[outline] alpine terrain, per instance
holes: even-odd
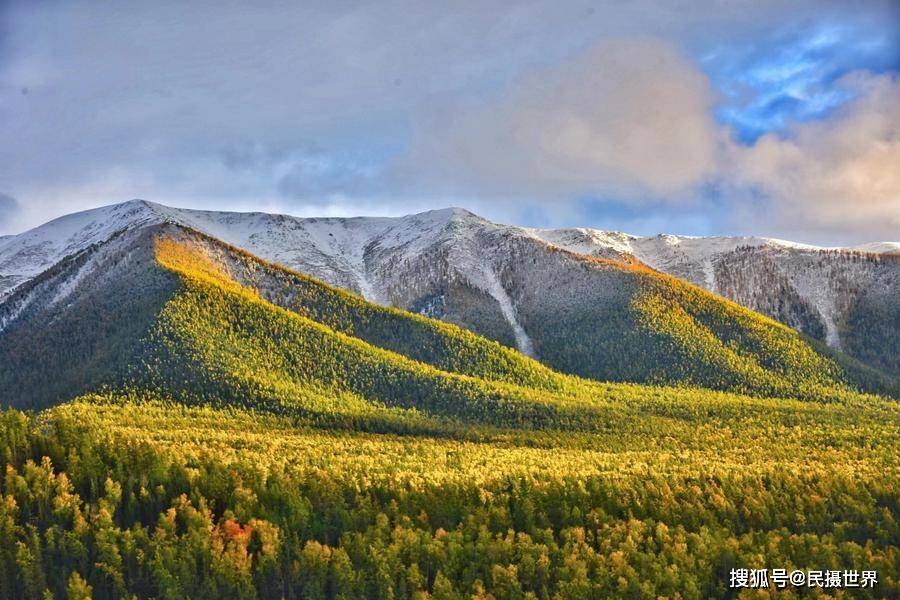
[[[620,246],[587,248],[570,233],[499,226],[457,208],[394,219],[299,219],[276,215],[188,211],[135,201],[68,216],[0,242],[0,404],[0,449],[6,469],[0,481],[0,597],[7,598],[635,598],[731,598],[730,573],[737,568],[855,569],[877,572],[867,597],[886,598],[900,594],[900,478],[896,458],[900,432],[897,383],[887,368],[898,359],[886,349],[868,364],[795,329],[657,268],[686,268],[668,242],[618,236]],[[772,253],[771,273],[781,264],[839,264],[861,282],[854,298],[884,298],[872,315],[895,327],[897,316],[880,286],[893,286],[891,255],[787,248],[779,243],[711,240],[706,251],[718,284],[752,252]]]
[[[121,232],[150,224],[177,223],[239,247],[262,258],[357,293],[373,303],[397,307],[454,323],[567,370],[545,326],[565,311],[578,321],[580,312],[601,310],[611,299],[594,297],[610,291],[610,286],[597,284],[597,269],[584,270],[584,261],[573,254],[646,266],[704,288],[783,323],[894,377],[900,374],[900,242],[877,243],[853,248],[821,248],[766,238],[699,238],[665,235],[647,238],[589,229],[538,230],[495,224],[462,209],[446,209],[398,218],[300,218],[262,213],[230,213],[176,209],[136,199],[127,203],[69,215],[25,233],[0,240],[0,299],[9,294],[13,288],[68,256]],[[610,371],[575,370],[582,374],[616,378]],[[585,293],[572,293],[580,285]]]

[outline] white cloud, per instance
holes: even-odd
[[[840,82],[859,97],[825,120],[795,124],[784,138],[771,134],[762,137],[751,147],[738,146],[733,149],[733,167],[726,174],[735,184],[754,188],[767,196],[770,215],[755,215],[758,223],[774,221],[780,227],[825,232],[858,231],[894,241],[900,232],[900,82],[896,75],[875,75],[855,72]]]
[[[393,214],[449,204],[464,205],[498,220],[538,223],[551,218],[604,227],[628,226],[614,211],[585,213],[573,198],[593,192],[611,201],[648,202],[622,212],[672,214],[710,178],[759,189],[771,196],[780,223],[803,222],[838,232],[843,194],[869,198],[846,228],[863,237],[897,224],[890,192],[870,193],[866,186],[893,189],[890,170],[877,167],[878,148],[826,126],[802,125],[786,139],[767,138],[749,150],[738,147],[728,156],[736,166],[722,169],[724,131],[713,120],[714,100],[707,79],[682,51],[709,68],[708,54],[717,48],[758,46],[768,55],[767,36],[775,29],[808,21],[893,23],[894,0],[864,0],[850,11],[843,0],[701,0],[685,3],[608,0],[466,0],[453,5],[395,0],[322,5],[269,0],[266,10],[230,2],[117,2],[39,3],[17,0],[0,3],[0,23],[6,35],[0,44],[0,190],[17,198],[22,209],[3,217],[5,231],[34,225],[62,213],[135,197],[188,206],[337,214]],[[711,207],[702,201],[682,210],[728,228],[727,213],[744,207],[736,194]],[[407,158],[388,177],[380,171],[399,154]],[[817,148],[816,135],[844,149]],[[769,222],[755,222],[755,233],[772,233]],[[821,214],[808,214],[813,204],[802,198],[818,198]],[[840,181],[813,185],[820,172]],[[841,170],[848,163],[842,156],[854,157],[860,166]],[[442,106],[424,119],[420,108]]]
[[[900,229],[900,82],[896,74],[853,73],[840,81],[837,86],[857,98],[825,118],[794,124],[783,134],[767,134],[748,146],[729,139],[729,131],[713,119],[714,98],[704,75],[672,47],[656,39],[605,40],[574,59],[516,80],[503,92],[477,105],[449,105],[417,123],[412,148],[397,170],[399,179],[461,195],[480,196],[483,203],[494,198],[566,212],[570,201],[581,195],[598,195],[626,202],[676,205],[701,195],[701,185],[714,182],[720,194],[721,214],[731,214],[731,230],[767,235],[783,235],[818,242],[896,240]]]
[[[720,133],[712,114],[713,96],[707,78],[672,46],[653,38],[604,40],[571,61],[530,74],[514,82],[503,94],[478,106],[449,106],[417,124],[410,153],[399,168],[403,174],[461,191],[552,198],[598,193],[645,200],[649,197],[671,201],[685,199],[696,185],[715,172]]]
[[[12,233],[15,222],[19,215],[21,209],[17,200],[11,196],[0,192],[0,235]]]

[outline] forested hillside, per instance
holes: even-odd
[[[536,309],[521,316],[542,330],[542,363],[453,325],[377,305],[177,225],[165,224],[124,232],[65,259],[0,303],[0,404],[39,412],[9,410],[0,416],[0,451],[7,468],[0,484],[0,598],[510,598],[728,598],[728,572],[734,567],[879,570],[879,582],[861,597],[888,598],[900,593],[898,508],[900,415],[897,400],[854,390],[879,383],[850,359],[828,352],[782,325],[645,267],[557,253],[559,281],[576,300],[554,325]],[[573,288],[567,278],[576,267],[609,284],[590,289]],[[607,313],[583,311],[593,293],[607,295]],[[600,381],[632,378],[676,387]]]
[[[889,376],[898,377],[895,340],[899,338],[900,260],[894,243],[864,245],[856,249],[826,249],[774,239],[751,237],[692,237],[665,235],[646,237],[588,229],[543,230],[496,224],[460,208],[448,208],[395,218],[300,218],[278,214],[218,212],[176,209],[140,199],[65,216],[0,242],[0,300],[23,289],[32,279],[69,256],[139,230],[170,224],[188,228],[285,267],[356,293],[375,304],[398,307],[449,322],[543,360],[552,360],[555,369],[603,378],[622,378],[622,361],[641,367],[640,356],[610,356],[590,350],[605,343],[602,322],[631,311],[633,292],[644,287],[646,278],[636,279],[620,269],[585,268],[590,258],[613,259],[615,264],[642,264],[730,299],[744,307],[766,315],[840,351]],[[577,353],[553,337],[553,328],[565,311],[574,311],[581,327],[566,332]],[[647,381],[682,378],[684,373],[649,373],[647,369],[632,368],[626,378]],[[706,380],[703,385],[723,385],[734,378],[732,373],[720,381]],[[868,372],[869,385],[877,385],[878,373]]]
[[[835,399],[856,389],[893,393],[890,380],[840,355],[834,355],[790,329],[690,285],[633,264],[579,258],[559,250],[551,280],[557,301],[532,303],[533,295],[521,298],[521,315],[535,334],[533,343],[545,363],[557,372],[506,347],[449,324],[373,304],[308,277],[271,265],[215,240],[179,226],[161,225],[126,233],[69,258],[19,290],[0,305],[0,318],[7,322],[0,338],[0,394],[15,397],[16,406],[42,408],[105,385],[160,389],[186,400],[292,403],[311,391],[338,389],[381,404],[423,408],[446,413],[464,409],[496,414],[499,406],[528,404],[536,412],[551,410],[540,396],[590,387],[589,382],[559,374],[564,371],[590,379],[689,385],[767,396],[774,395],[812,400]],[[590,277],[572,279],[573,270],[590,271]],[[545,312],[551,304],[563,319]]]
[[[734,567],[878,571],[878,583],[849,597],[890,599],[900,594],[900,487],[895,450],[900,442],[900,416],[895,402],[873,400],[825,405],[712,394],[651,394],[637,386],[616,405],[595,413],[593,434],[442,423],[428,436],[407,416],[391,436],[322,426],[322,422],[236,409],[191,408],[143,396],[91,396],[32,418],[14,410],[0,416],[0,449],[8,466],[0,487],[5,502],[0,507],[0,598],[40,598],[49,593],[61,598],[155,597],[168,598],[570,598],[733,598],[728,575]],[[838,590],[818,589],[817,597],[848,597]]]
[[[520,290],[517,300],[518,314],[527,328],[538,357],[552,368],[592,379],[654,383],[686,383],[709,388],[764,395],[776,395],[815,399],[829,397],[835,388],[847,386],[896,395],[900,393],[896,380],[828,348],[788,327],[702,289],[637,263],[591,258],[560,250],[540,259],[535,255],[544,251],[524,244],[520,250],[522,263],[541,265],[539,276],[547,285],[539,290],[525,285],[519,270],[503,274],[511,288]]]

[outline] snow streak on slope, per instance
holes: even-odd
[[[581,228],[575,229],[530,229],[523,229],[529,234],[550,244],[576,253],[607,258],[629,254],[652,268],[680,277],[715,292],[715,263],[718,256],[744,247],[766,247],[813,251],[828,250],[824,248],[771,238],[751,237],[699,237],[662,234],[650,237],[635,236],[624,233]]]
[[[0,238],[0,294],[51,266],[67,255],[108,239],[123,230],[167,221],[186,225],[275,262],[310,272],[376,300],[381,291],[373,276],[381,265],[373,263],[374,256],[390,253],[393,261],[414,261],[423,251],[437,243],[465,239],[470,247],[475,233],[487,231],[511,236],[527,236],[579,254],[610,257],[630,254],[652,267],[711,288],[714,282],[713,269],[718,256],[741,247],[765,247],[802,251],[834,250],[768,238],[752,237],[699,237],[664,235],[646,237],[584,228],[570,229],[534,229],[497,225],[459,208],[443,209],[397,218],[301,218],[263,213],[237,213],[176,209],[141,200],[67,215],[19,235]],[[852,248],[863,252],[900,253],[900,242],[880,242]],[[457,255],[461,261],[477,265],[485,258],[477,248],[474,256]]]
[[[710,267],[702,263],[709,261],[714,262],[717,256],[742,248],[751,247],[803,252],[820,252],[853,251],[877,254],[900,253],[900,242],[877,242],[851,247],[825,247],[805,244],[774,238],[747,236],[724,237],[720,236],[703,237],[662,234],[648,237],[634,236],[626,233],[585,228],[549,229],[523,228],[525,232],[552,245],[581,254],[606,257],[625,254],[630,254],[655,269],[672,274],[680,270],[691,270],[698,267],[704,275]]]
[[[517,347],[523,354],[532,357],[536,356],[533,344],[527,333],[518,320],[515,307],[496,274],[488,268],[483,271],[484,279],[487,285],[487,291],[497,301],[504,316],[511,327],[516,341]]]
[[[824,328],[824,339],[831,347],[842,348],[840,329],[853,312],[857,298],[869,291],[884,293],[885,277],[898,281],[900,242],[886,242],[867,244],[850,248],[827,248],[764,237],[701,237],[662,235],[645,237],[587,229],[539,230],[529,228],[528,233],[550,244],[581,254],[605,257],[631,255],[655,269],[681,278],[729,298],[747,307],[791,324],[810,309]]]
[[[35,294],[33,291],[16,300],[11,306],[7,306],[8,310],[3,312],[5,313],[0,315],[0,334],[15,321],[28,307],[31,303]]]
[[[402,277],[435,279],[454,277],[467,281],[493,298],[509,324],[522,351],[533,355],[533,349],[524,330],[515,317],[515,308],[496,276],[485,264],[485,257],[475,234],[496,226],[462,209],[444,209],[398,218],[300,218],[262,213],[235,213],[178,209],[138,200],[66,216],[4,241],[0,247],[0,300],[18,285],[45,270],[67,256],[90,246],[107,240],[123,230],[166,222],[181,224],[244,249],[265,259],[309,274],[362,295],[368,300],[383,304],[391,304],[391,290],[412,282],[397,279]],[[439,268],[434,265],[422,265],[422,257],[439,248],[445,249],[451,265]]]

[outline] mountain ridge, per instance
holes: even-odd
[[[526,292],[515,300],[543,364],[465,329],[391,307],[384,307],[304,274],[276,265],[187,226],[167,222],[126,230],[70,256],[17,289],[0,304],[0,394],[41,406],[109,385],[128,383],[193,399],[241,402],[253,397],[273,411],[285,401],[318,407],[318,398],[336,385],[360,411],[370,411],[356,396],[376,399],[376,404],[428,411],[450,417],[437,398],[441,394],[459,395],[458,409],[488,416],[522,409],[529,418],[580,422],[579,414],[544,407],[593,380],[688,385],[757,395],[821,401],[852,394],[853,388],[882,391],[881,383],[861,367],[828,356],[787,327],[642,264],[587,257],[527,242],[519,249],[521,264],[532,264],[560,283],[552,287],[577,292],[559,295],[549,304],[515,283],[516,277],[531,277],[530,270],[509,272],[505,284]]]
[[[263,258],[358,293],[372,301],[434,316],[472,329],[533,356],[538,356],[521,303],[522,285],[543,287],[547,277],[521,275],[528,267],[520,262],[523,255],[543,261],[535,244],[597,258],[638,261],[722,295],[865,360],[890,373],[900,372],[891,344],[892,332],[900,330],[892,300],[900,264],[895,255],[818,248],[765,238],[705,238],[663,235],[646,238],[583,228],[548,230],[495,224],[462,208],[448,208],[401,217],[301,218],[265,213],[234,213],[171,208],[141,199],[62,217],[23,234],[0,241],[0,300],[17,286],[66,255],[128,229],[154,223],[176,223],[191,227]],[[874,330],[878,343],[871,349],[862,329]],[[891,251],[891,242],[875,245]]]
[[[13,244],[19,242],[24,250],[48,245],[47,259],[40,262],[38,267],[24,266],[22,275],[12,274],[19,281],[37,273],[36,268],[49,265],[82,246],[101,241],[119,229],[144,225],[153,222],[178,222],[222,239],[235,238],[247,232],[222,230],[230,225],[240,224],[246,227],[254,222],[269,221],[294,224],[298,226],[322,224],[360,233],[365,237],[353,240],[364,244],[402,226],[427,224],[436,225],[465,221],[523,232],[541,241],[576,253],[597,256],[604,251],[617,255],[630,254],[657,270],[670,272],[665,258],[658,256],[659,248],[679,247],[696,260],[706,259],[707,255],[731,251],[743,247],[766,247],[817,252],[856,252],[881,255],[900,253],[900,242],[874,242],[848,247],[824,247],[767,237],[749,236],[694,236],[663,234],[652,236],[638,236],[619,231],[580,227],[552,229],[496,224],[461,207],[448,207],[397,217],[296,217],[285,214],[261,212],[238,212],[175,208],[142,199],[133,200],[68,214],[19,234],[0,236],[0,268],[10,271],[12,258],[27,259],[27,255],[14,251]],[[1,278],[11,276],[0,269],[0,294],[5,294],[12,286]],[[53,239],[66,239],[67,246],[52,246]],[[412,240],[399,238],[397,242],[401,244]]]

